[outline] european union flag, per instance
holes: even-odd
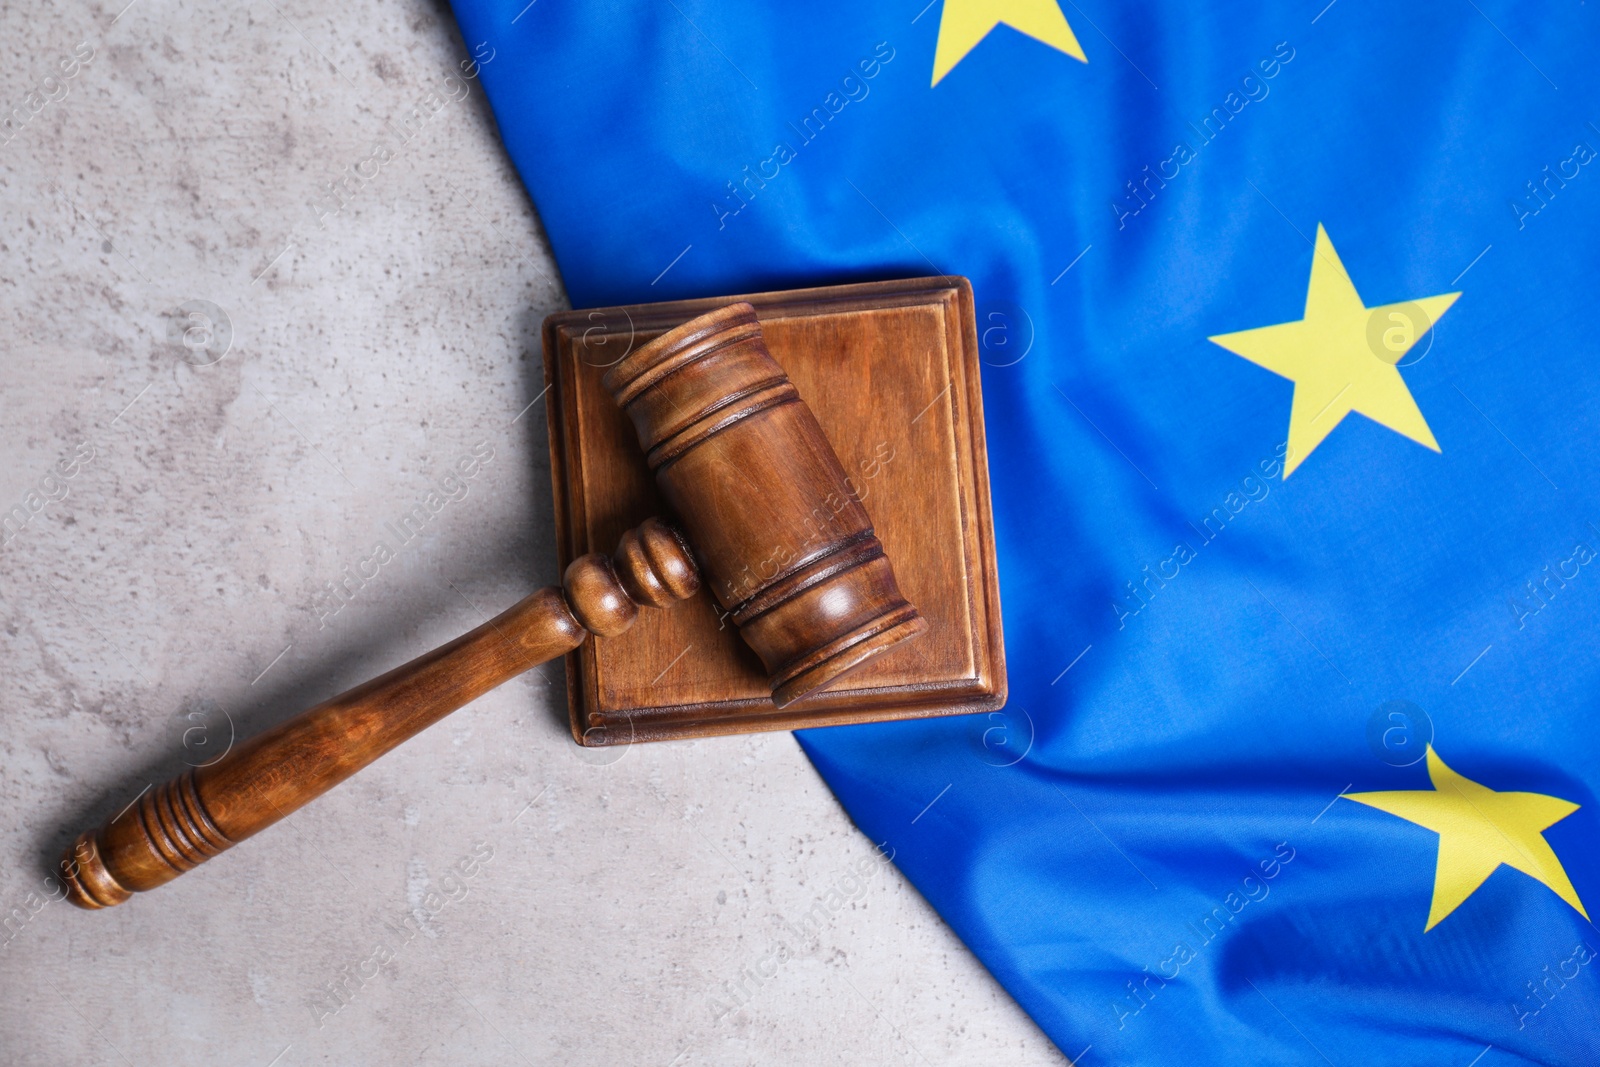
[[[1595,254],[1600,247],[1600,39],[1592,9],[1480,0],[1263,4],[1028,0],[756,5],[674,0],[625,5],[456,0],[463,31],[577,306],[933,273],[967,274],[976,291],[1012,699],[1002,714],[813,731],[801,741],[843,803],[1066,1054],[1088,1064],[1591,1065],[1600,1061],[1600,937],[1587,912],[1600,903],[1596,786],[1600,783],[1600,487]]]

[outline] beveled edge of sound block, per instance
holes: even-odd
[[[572,448],[578,445],[566,406],[577,361],[570,342],[600,332],[602,344],[625,324],[630,348],[640,334],[647,341],[709,311],[740,301],[751,303],[762,318],[945,305],[952,417],[959,422],[957,460],[964,545],[971,573],[968,584],[971,645],[977,676],[853,690],[848,685],[814,694],[782,709],[767,700],[710,698],[706,701],[616,708],[609,716],[597,705],[595,649],[587,642],[566,658],[571,734],[580,745],[595,747],[624,743],[995,711],[1006,704],[1007,685],[989,485],[973,297],[969,281],[956,275],[918,278],[558,312],[545,318],[542,333],[558,555],[563,567],[583,551],[587,518],[582,478],[574,474]]]

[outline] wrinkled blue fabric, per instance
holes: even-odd
[[[1600,932],[1546,884],[1504,865],[1429,930],[1439,834],[1342,794],[1431,788],[1425,750],[1488,789],[1548,794],[1581,806],[1542,833],[1582,902],[1600,904],[1595,787],[1600,777],[1600,597],[1595,280],[1600,237],[1600,97],[1593,9],[1504,2],[1245,4],[1069,0],[1061,5],[1088,63],[1002,24],[930,86],[943,5],[453,0],[464,39],[577,307],[939,273],[967,275],[976,293],[1011,697],[1002,713],[804,732],[800,741],[839,799],[1065,1054],[1104,1064],[1593,1065],[1600,1059]],[[1368,308],[1458,291],[1460,298],[1401,360],[1400,372],[1440,451],[1353,412],[1283,477],[1294,384],[1207,339],[1303,317],[1319,223]]]

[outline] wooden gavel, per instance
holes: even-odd
[[[80,834],[60,864],[69,899],[83,908],[107,908],[169,881],[302,807],[449,713],[526,670],[574,649],[590,634],[611,638],[632,626],[640,606],[663,607],[696,593],[702,576],[768,671],[773,700],[780,707],[832,684],[846,672],[927,627],[899,590],[890,563],[817,420],[767,350],[753,306],[740,302],[700,316],[659,337],[608,370],[602,381],[631,419],[651,470],[683,533],[654,518],[623,535],[614,556],[586,554],[567,567],[562,586],[541,589],[477,629],[236,747],[219,759],[145,793],[100,829]]]

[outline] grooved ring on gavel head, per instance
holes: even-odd
[[[606,373],[603,382],[632,422],[658,484],[695,551],[712,592],[767,668],[774,701],[781,707],[835,681],[847,671],[926,628],[926,622],[900,593],[892,568],[819,423],[767,349],[753,306],[740,302],[695,318],[631,353]]]

